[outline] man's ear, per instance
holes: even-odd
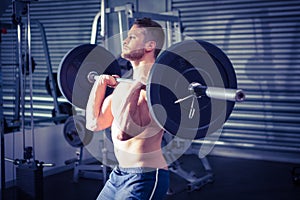
[[[155,50],[156,46],[156,42],[154,41],[148,41],[147,43],[146,41],[145,47],[146,51],[151,51]]]

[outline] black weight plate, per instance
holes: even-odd
[[[65,140],[66,138],[67,143],[71,145],[73,147],[81,147],[87,145],[91,142],[94,133],[93,132],[86,129],[85,127],[86,121],[85,123],[85,118],[84,116],[76,115],[72,115],[74,116],[70,116],[66,121],[64,125],[63,132]]]
[[[76,106],[85,110],[89,94],[93,84],[88,81],[87,77],[90,71],[94,71],[99,74],[106,74],[113,75],[113,74],[121,76],[121,71],[117,61],[113,55],[107,50],[103,47],[93,44],[82,44],[72,49],[66,54],[62,60],[58,69],[58,82],[59,88],[64,97],[71,103]],[[108,95],[112,92],[113,88],[107,88],[106,95]]]
[[[223,51],[211,43],[199,40],[188,40],[173,45],[161,54],[156,61],[150,72],[147,87],[148,104],[152,115],[159,125],[168,132],[179,137],[189,139],[205,138],[206,134],[212,133],[221,128],[228,118],[232,111],[235,103],[223,100],[212,99],[208,97],[203,97],[195,99],[194,104],[195,112],[192,118],[188,118],[193,98],[188,99],[178,104],[173,103],[178,99],[185,97],[191,94],[188,90],[188,86],[193,82],[197,82],[205,86],[237,89],[237,84],[235,72],[230,61]]]

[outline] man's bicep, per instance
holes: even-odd
[[[112,99],[112,95],[108,95],[104,100],[102,105],[100,114],[98,120],[98,127],[102,130],[111,126],[113,120],[112,109],[111,111]]]

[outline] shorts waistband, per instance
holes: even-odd
[[[157,171],[168,172],[168,170],[159,168],[143,167],[135,167],[129,168],[125,167],[124,169],[124,167],[116,166],[115,169],[122,172],[133,173],[140,173],[153,172],[159,170]]]

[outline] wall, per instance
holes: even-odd
[[[2,0],[0,3],[0,17],[2,15],[5,10],[11,2],[10,0]]]
[[[295,0],[287,1],[237,0],[205,0],[199,1],[171,0],[171,8],[181,10],[181,18],[184,28],[184,34],[198,40],[204,40],[216,45],[223,50],[230,59],[237,75],[238,87],[243,89],[246,93],[246,102],[237,103],[229,119],[224,125],[220,138],[215,144],[213,153],[224,156],[261,159],[300,163],[300,126],[300,109],[299,89],[300,59],[299,55],[300,47],[299,11],[300,7],[300,1]]]

